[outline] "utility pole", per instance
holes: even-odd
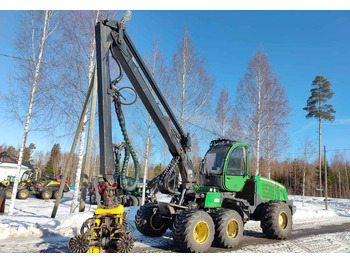
[[[67,164],[65,168],[63,173],[63,177],[61,182],[56,200],[51,216],[51,218],[55,218],[58,209],[59,203],[63,194],[63,191],[64,187],[68,174],[68,170],[71,164],[74,153],[77,143],[83,124],[83,120],[85,115],[87,114],[89,102],[93,86],[94,79],[90,82],[90,84],[84,104],[81,116],[80,117],[79,123],[77,128],[71,149],[67,162]],[[93,78],[95,78],[95,71],[96,69],[94,67]],[[80,185],[75,185],[78,186]]]
[[[327,182],[327,166],[326,151],[326,147],[324,144],[324,160],[325,176],[325,209],[328,210],[328,192],[327,192],[328,190],[327,185],[328,187]]]

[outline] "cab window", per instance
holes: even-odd
[[[227,168],[227,174],[232,175],[245,175],[246,173],[246,160],[245,147],[236,147],[232,152],[230,156]]]

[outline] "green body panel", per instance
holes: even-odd
[[[262,200],[271,200],[288,201],[288,196],[286,188],[281,184],[275,181],[265,177],[259,176],[253,176],[253,178],[257,183],[257,190],[256,188],[257,193]]]
[[[206,194],[204,207],[206,208],[221,207],[221,196],[220,192],[207,192]]]
[[[241,143],[235,143],[229,150],[225,158],[225,160],[223,168],[223,186],[227,191],[238,192],[242,190],[244,186],[247,179],[249,179],[249,154],[248,145]],[[240,147],[241,146],[246,148],[246,168],[245,173],[243,176],[237,175],[229,175],[227,171],[228,171],[228,165],[229,159],[233,150],[238,147]]]
[[[210,208],[221,207],[221,193],[219,192],[219,188],[215,187],[207,186],[196,186],[193,188],[195,192],[199,193],[203,193],[205,196],[205,202],[204,207],[206,208]]]

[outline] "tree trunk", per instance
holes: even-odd
[[[260,149],[261,128],[261,111],[260,113],[261,107],[261,90],[262,86],[260,73],[259,71],[258,84],[258,99],[257,112],[258,116],[257,116],[256,135],[256,168],[255,175],[259,175]]]
[[[97,86],[97,70],[95,70],[94,85],[92,93],[92,98],[91,102],[90,115],[89,121],[88,136],[86,149],[86,153],[84,166],[82,183],[81,194],[80,205],[79,212],[83,212],[85,209],[86,193],[89,175],[90,171],[91,164],[91,159],[92,143],[94,127],[96,108]]]
[[[186,90],[186,59],[183,55],[183,66],[182,81],[182,85],[181,102],[181,128],[184,129],[185,112],[185,108]]]
[[[321,178],[322,170],[322,161],[321,144],[321,119],[319,116],[319,187],[320,197],[322,197],[322,176]]]
[[[302,193],[302,205],[304,206],[305,189],[305,182],[306,174],[305,169],[305,165],[304,163],[303,174],[303,178]]]
[[[269,180],[271,177],[271,150],[270,145],[271,147],[270,142],[270,127],[267,127],[267,173]]]
[[[35,68],[35,72],[33,82],[33,87],[31,91],[29,104],[27,113],[26,122],[24,128],[22,142],[19,154],[19,159],[18,161],[12,194],[11,201],[9,209],[9,215],[13,215],[16,197],[17,195],[18,185],[21,171],[21,167],[23,158],[23,154],[29,129],[29,125],[30,123],[34,98],[38,82],[38,78],[40,70],[42,58],[44,50],[44,46],[47,36],[48,25],[50,20],[49,15],[49,10],[45,10],[45,15],[43,31],[38,58]]]
[[[78,197],[80,189],[80,180],[82,168],[83,159],[84,155],[84,150],[85,134],[87,119],[87,114],[85,114],[84,117],[81,133],[79,147],[79,156],[75,179],[74,189],[71,206],[70,213],[74,213],[75,210],[78,205]]]
[[[144,205],[145,201],[146,182],[146,181],[148,177],[148,169],[150,152],[151,142],[151,133],[152,119],[150,116],[148,120],[147,133],[146,151],[145,154],[145,163],[143,179],[142,199],[142,203],[141,206]]]

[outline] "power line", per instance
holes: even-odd
[[[19,60],[25,61],[34,62],[32,59],[28,59],[20,57],[9,55],[1,53],[0,52],[0,56],[6,57]]]

